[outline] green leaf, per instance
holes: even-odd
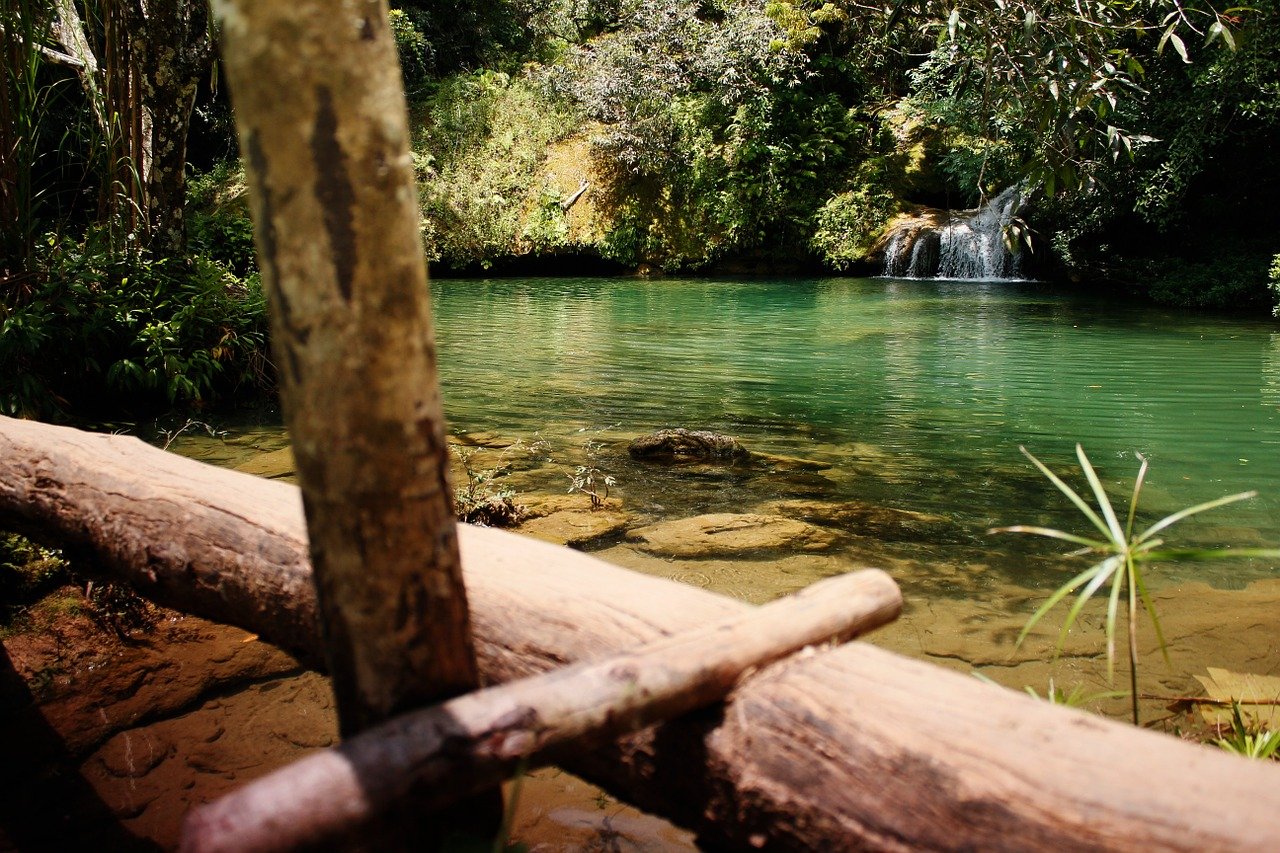
[[[1109,547],[1107,542],[1088,539],[1077,535],[1050,528],[1025,525],[1015,525],[1006,527],[992,528],[986,532],[990,534],[999,533],[1023,533],[1037,535],[1060,540],[1084,546],[1092,550],[1105,550]]]
[[[1017,638],[1016,645],[1021,645],[1030,631],[1055,605],[1081,585],[1090,580],[1100,568],[1101,563],[1085,570],[1057,589],[1050,597],[1030,618]]]
[[[1240,548],[1223,548],[1215,549],[1186,548],[1176,549],[1153,550],[1141,553],[1141,562],[1181,562],[1210,561],[1224,559],[1246,559],[1251,558],[1280,559],[1280,549]]]
[[[1122,562],[1118,556],[1112,556],[1095,565],[1091,570],[1094,574],[1079,595],[1068,612],[1061,627],[1057,645],[1058,651],[1064,646],[1067,634],[1087,602],[1107,580],[1115,575]],[[1109,620],[1106,626],[1106,632],[1109,646],[1113,641],[1114,623]]]
[[[1148,460],[1141,454],[1136,454],[1141,463],[1140,469],[1136,479],[1130,502],[1125,532],[1127,539],[1132,539],[1135,517],[1140,494],[1149,465]]]
[[[1111,532],[1103,521],[1083,499],[1069,486],[1050,470],[1024,447],[1019,447],[1022,452],[1037,468],[1048,479],[1074,504],[1107,539],[1111,540]]]
[[[1077,442],[1076,449],[1076,455],[1089,483],[1099,507],[1102,511],[1114,542],[1121,543],[1125,541],[1125,536],[1108,497],[1096,473],[1088,459],[1081,445]]]
[[[1257,491],[1250,491],[1226,496],[1218,499],[1193,506],[1172,514],[1156,522],[1141,533],[1137,538],[1136,542],[1144,542],[1155,534],[1192,515],[1232,503],[1256,497]]]

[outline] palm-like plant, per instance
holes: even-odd
[[[1099,533],[1098,537],[1082,536],[1047,527],[1020,525],[993,529],[988,532],[1030,533],[1082,546],[1072,556],[1091,554],[1102,558],[1058,588],[1030,618],[1018,638],[1019,645],[1035,625],[1060,601],[1080,590],[1061,627],[1055,654],[1061,650],[1067,634],[1088,601],[1109,583],[1105,628],[1109,680],[1114,671],[1116,625],[1122,597],[1126,602],[1133,724],[1139,724],[1137,677],[1137,624],[1139,600],[1151,619],[1162,654],[1168,663],[1166,642],[1143,576],[1145,566],[1158,562],[1197,561],[1255,557],[1280,558],[1280,549],[1168,549],[1158,535],[1183,519],[1202,512],[1256,496],[1254,491],[1242,492],[1186,508],[1158,520],[1140,532],[1134,532],[1139,497],[1148,468],[1148,461],[1139,454],[1141,464],[1129,502],[1127,521],[1121,523],[1095,471],[1079,443],[1075,452],[1098,506],[1096,511],[1087,501],[1022,446],[1021,452],[1075,505]]]

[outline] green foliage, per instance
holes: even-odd
[[[616,478],[600,469],[598,462],[599,455],[603,447],[600,443],[590,439],[585,442],[584,449],[587,459],[586,464],[577,466],[572,474],[568,475],[570,482],[568,493],[577,493],[586,495],[589,499],[591,510],[597,510],[603,507],[609,495],[610,488],[616,485]]]
[[[455,513],[459,521],[490,527],[510,527],[519,524],[527,514],[527,507],[516,502],[514,490],[496,487],[495,482],[508,473],[508,466],[504,461],[494,467],[480,468],[475,459],[480,449],[450,444],[450,450],[460,463],[467,480],[466,484],[455,488],[454,493]],[[513,448],[523,447],[519,442]]]
[[[521,242],[536,252],[552,251],[566,244],[569,233],[568,224],[562,204],[561,194],[555,187],[547,186],[542,191],[535,206],[526,221],[521,236]]]
[[[816,214],[811,246],[827,264],[838,270],[844,270],[864,260],[867,254],[884,232],[887,225],[902,208],[901,203],[889,192],[869,184],[834,196]]]
[[[433,58],[431,47],[426,37],[418,28],[408,13],[401,9],[390,9],[388,19],[399,57],[406,96],[412,99],[422,93],[429,79]]]
[[[1242,718],[1240,703],[1234,701],[1232,708],[1231,731],[1224,737],[1216,739],[1214,743],[1225,751],[1253,759],[1263,760],[1280,758],[1280,731],[1272,731],[1260,728],[1255,730],[1251,729]]]
[[[235,161],[221,161],[207,172],[189,180],[187,196],[188,247],[192,254],[218,262],[240,278],[258,272],[252,225],[246,205],[247,189],[243,168]]]
[[[548,85],[576,100],[583,112],[603,128],[593,138],[596,167],[609,181],[603,204],[614,226],[601,251],[608,257],[659,264],[667,270],[698,268],[725,255],[762,250],[804,252],[813,215],[853,163],[861,125],[838,94],[805,85],[807,56],[777,42],[786,40],[783,27],[757,7],[741,3],[670,2],[639,4],[620,30],[573,52],[563,67],[547,72]]]
[[[1065,618],[1058,639],[1058,651],[1086,603],[1110,582],[1105,628],[1109,677],[1114,665],[1116,623],[1121,597],[1126,599],[1133,724],[1139,724],[1137,677],[1137,624],[1139,600],[1151,620],[1162,652],[1167,656],[1165,640],[1144,579],[1145,566],[1159,562],[1196,561],[1258,557],[1280,558],[1280,549],[1174,549],[1164,547],[1164,540],[1156,536],[1189,516],[1255,496],[1255,491],[1235,494],[1187,508],[1160,519],[1140,532],[1134,532],[1139,498],[1149,464],[1143,459],[1131,494],[1126,521],[1122,525],[1096,473],[1080,445],[1076,446],[1077,458],[1098,506],[1096,512],[1081,496],[1028,451],[1020,449],[1044,476],[1071,501],[1100,535],[1088,537],[1044,527],[1019,525],[988,531],[1026,533],[1043,536],[1081,546],[1076,555],[1099,555],[1103,558],[1066,582],[1032,615],[1017,640],[1020,644],[1035,625],[1057,604],[1080,589]]]
[[[535,195],[534,178],[551,144],[563,138],[572,126],[572,114],[563,103],[530,80],[487,71],[456,76],[442,82],[426,106],[426,125],[415,143],[430,257],[457,267],[489,264],[493,259],[519,253],[529,248],[523,243],[526,206],[538,205],[543,212],[551,199]],[[535,231],[541,248],[552,248],[555,232]]]
[[[68,565],[60,551],[42,547],[17,534],[0,532],[0,606],[3,610],[3,619],[6,624],[18,612],[47,592],[66,582],[68,578]]]
[[[7,294],[0,303],[0,410],[6,414],[50,419],[107,414],[165,405],[201,406],[240,389],[266,390],[271,379],[266,352],[265,302],[256,276],[241,283],[218,263],[197,257],[190,262],[150,258],[144,253],[115,254],[94,243],[92,237],[84,243],[51,237],[40,249],[41,280],[23,292]]]
[[[1269,273],[1269,287],[1273,295],[1273,316],[1280,317],[1280,253],[1273,258]]]
[[[1105,691],[1087,692],[1084,684],[1077,684],[1068,692],[1055,685],[1054,680],[1050,678],[1047,691],[1043,697],[1031,686],[1025,686],[1025,691],[1032,697],[1057,705],[1073,708],[1082,708],[1092,703],[1106,699],[1120,698],[1129,695],[1122,691]]]
[[[1154,302],[1177,306],[1203,308],[1264,309],[1270,304],[1267,287],[1266,256],[1233,252],[1229,240],[1217,241],[1221,254],[1201,260],[1173,257],[1130,261],[1117,267],[1114,274],[1118,279],[1138,283],[1141,291]]]

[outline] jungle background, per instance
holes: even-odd
[[[424,239],[435,274],[521,273],[879,273],[875,246],[894,217],[922,207],[970,209],[1009,185],[1023,181],[1030,201],[1005,237],[1028,251],[1036,278],[1187,308],[1269,314],[1278,298],[1280,157],[1273,142],[1280,117],[1280,14],[1274,1],[1223,11],[1205,3],[916,0],[877,5],[746,0],[478,0],[453,4],[394,2],[392,13],[414,128]],[[232,113],[216,54],[217,33],[203,4],[101,0],[3,0],[3,97],[0,101],[0,411],[57,420],[107,418],[269,394],[274,380]]]

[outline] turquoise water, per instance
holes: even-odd
[[[778,497],[856,500],[945,516],[954,522],[948,541],[992,545],[985,528],[995,524],[1044,523],[1079,528],[1066,503],[1018,453],[1022,444],[1064,474],[1074,465],[1073,444],[1081,441],[1114,495],[1126,494],[1143,453],[1153,463],[1144,501],[1149,517],[1231,492],[1258,489],[1259,499],[1204,516],[1170,541],[1280,547],[1280,326],[1269,322],[1196,316],[1054,294],[1035,285],[865,279],[714,280],[545,279],[437,280],[432,285],[444,395],[451,429],[546,439],[554,456],[573,457],[588,439],[602,443],[595,464],[614,475],[630,508],[657,517],[744,509]],[[731,433],[755,451],[795,456],[831,465],[821,472],[669,470],[633,462],[624,453],[629,436],[674,425]],[[1195,568],[1196,574],[1227,585],[1280,571],[1267,562]],[[547,486],[562,491],[563,475]],[[1037,545],[999,545],[1015,551]]]

